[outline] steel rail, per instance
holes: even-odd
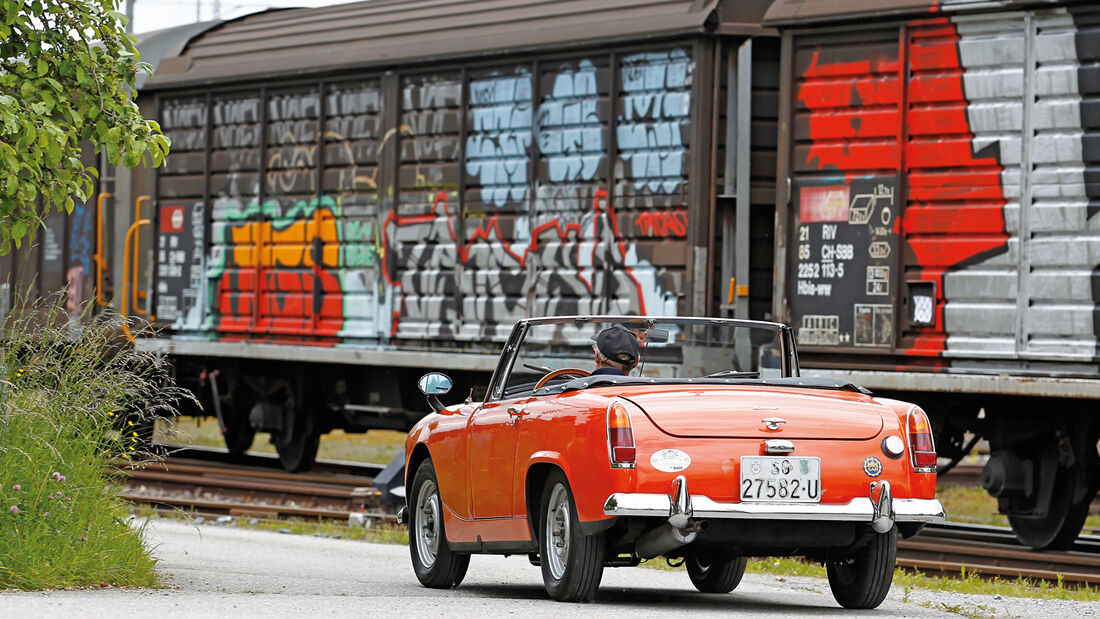
[[[171,457],[135,469],[118,462],[113,472],[125,483],[118,495],[136,503],[234,515],[318,518],[347,520],[352,513],[363,513],[374,519],[393,520],[393,516],[378,511],[381,493],[372,487],[373,477],[360,475],[307,473],[295,474],[254,466]]]
[[[1015,579],[1019,578],[1075,584],[1100,585],[1100,537],[1088,535],[1079,537],[1072,551],[1034,551],[1020,545],[1010,528],[1004,527],[950,523],[927,525],[920,535],[898,542],[897,565],[927,573],[950,574],[970,573],[986,578]]]

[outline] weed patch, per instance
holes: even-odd
[[[120,321],[100,317],[81,326],[70,324],[58,302],[25,306],[8,318],[0,345],[0,589],[37,589],[95,586],[156,586],[155,562],[143,544],[143,532],[125,523],[126,508],[107,472],[110,459],[134,460],[146,456],[142,449],[153,415],[169,411],[175,399],[188,396],[168,383],[161,359],[136,351],[120,337]]]

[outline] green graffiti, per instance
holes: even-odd
[[[378,262],[378,254],[375,247],[372,245],[360,243],[348,243],[340,245],[340,264],[346,268],[367,267],[374,267]]]
[[[374,236],[374,222],[369,220],[350,220],[344,222],[343,233],[340,238],[341,241],[348,241],[369,239]]]

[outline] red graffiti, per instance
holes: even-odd
[[[812,143],[807,147],[796,147],[796,169],[840,170],[851,177],[904,167],[906,194],[898,232],[904,236],[906,264],[911,267],[905,278],[936,281],[935,323],[907,345],[907,355],[942,355],[947,337],[943,319],[945,273],[995,251],[1003,251],[1007,244],[1003,209],[1006,203],[1001,178],[1003,167],[996,156],[975,154],[975,134],[969,125],[956,27],[946,18],[911,23],[905,52],[908,67],[902,67],[896,55],[872,59],[831,63],[822,60],[829,52],[815,51],[796,98],[808,111],[807,120]],[[904,110],[901,83],[906,84]]]
[[[686,210],[648,212],[638,215],[635,219],[634,223],[639,232],[647,236],[675,237],[686,238],[687,222],[687,215]]]

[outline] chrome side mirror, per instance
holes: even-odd
[[[426,395],[441,395],[449,393],[452,387],[452,381],[447,375],[436,372],[432,372],[421,377],[418,382],[418,386],[421,392]]]
[[[418,386],[421,392],[427,396],[427,400],[433,411],[437,412],[441,411],[444,407],[437,396],[449,393],[452,387],[452,381],[447,375],[436,372],[432,372],[421,377],[418,382]]]

